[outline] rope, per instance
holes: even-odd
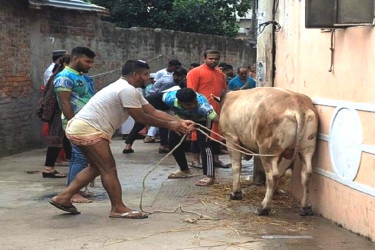
[[[209,135],[200,129],[198,129],[196,130],[200,132],[203,134],[211,140],[215,141],[222,145],[244,154],[254,156],[276,156],[278,155],[268,154],[262,154],[256,153],[242,146],[227,139],[218,133],[215,132],[200,124],[196,123],[196,125],[200,126],[202,128],[214,134],[232,144],[237,147],[237,148],[230,146],[227,145],[220,141],[213,138]]]
[[[157,166],[159,166],[161,162],[162,162],[176,150],[182,143],[185,139],[187,135],[184,135],[181,139],[179,143],[169,152],[155,165],[151,168],[145,176],[144,176],[142,184],[142,190],[140,202],[140,210],[143,212],[149,213],[150,214],[158,212],[163,213],[174,213],[180,209],[182,211],[183,211],[181,207],[182,206],[180,206],[173,211],[155,211],[151,212],[149,211],[145,211],[142,206],[144,192],[146,188],[145,183],[147,177],[155,170]],[[202,215],[194,212],[191,213],[197,214],[201,216]]]
[[[116,72],[121,70],[121,68],[119,69],[117,69],[109,71],[104,72],[90,76],[92,78],[108,74]],[[161,54],[157,56],[150,59],[147,59],[146,62],[148,63],[156,59],[163,57],[163,55]]]

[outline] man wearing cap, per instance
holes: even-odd
[[[65,55],[66,51],[64,50],[54,50],[52,54],[52,62],[45,71],[44,74],[44,86],[46,86],[50,77],[51,77],[53,73],[53,69],[55,65],[59,58],[60,58]]]

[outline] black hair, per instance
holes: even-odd
[[[52,58],[53,63],[54,62],[58,59],[62,57],[62,55],[53,55]]]
[[[177,98],[179,102],[186,103],[190,103],[196,100],[197,96],[194,90],[190,88],[183,88],[179,90],[178,90],[176,94],[176,98]]]
[[[224,68],[227,64],[224,62],[220,62],[218,65],[218,67],[223,67],[223,70]]]
[[[186,76],[187,74],[187,70],[185,68],[181,67],[177,67],[173,74],[174,75],[182,76]]]
[[[71,53],[71,57],[75,56],[79,56],[84,55],[88,57],[89,58],[94,58],[96,55],[93,51],[86,47],[76,47],[72,49]]]
[[[256,64],[252,64],[247,67],[248,68],[250,72],[254,72],[255,71],[251,69],[254,65],[255,69],[256,72]]]
[[[233,66],[229,64],[227,64],[223,66],[223,70],[228,70],[229,69],[233,70]]]
[[[176,59],[173,59],[169,61],[168,66],[181,66],[182,65],[180,61]]]
[[[220,52],[216,50],[206,50],[204,53],[204,58],[207,58],[207,54],[218,54],[220,57]]]
[[[245,66],[239,66],[237,69],[237,73],[239,74],[240,73],[240,69],[244,68],[244,69],[248,70],[249,69]]]
[[[184,79],[181,81],[179,81],[181,82],[177,85],[182,89],[187,87],[187,84],[186,79]]]
[[[65,67],[64,63],[67,64],[71,63],[70,62],[70,55],[66,54],[62,56],[61,56],[55,65],[52,71],[53,73],[49,79],[48,80],[48,85],[47,83],[48,87],[51,80],[52,81],[52,85],[53,87],[53,82],[55,78],[56,75],[62,71]]]
[[[145,62],[137,60],[129,60],[125,62],[125,63],[122,67],[122,75],[125,76],[132,74],[134,72],[138,72],[143,69],[150,69],[149,65]]]
[[[197,67],[201,65],[198,63],[192,63],[188,66]]]
[[[62,71],[65,67],[64,63],[67,64],[71,63],[70,62],[70,55],[66,54],[62,56],[61,55],[54,67],[52,71],[54,75],[55,74],[56,74]]]

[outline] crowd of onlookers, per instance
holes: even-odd
[[[198,63],[191,63],[186,71],[179,60],[173,59],[168,62],[167,67],[160,70],[155,73],[150,73],[150,82],[144,90],[140,89],[141,93],[147,98],[150,94],[159,93],[165,91],[172,90],[174,86],[186,87],[186,76],[189,71],[194,68],[201,65]],[[255,64],[248,66],[237,66],[237,75],[235,74],[233,66],[224,62],[219,62],[218,67],[222,72],[225,77],[227,88],[230,91],[241,89],[254,88],[255,86],[256,73]],[[151,126],[146,128],[142,127],[141,131],[137,128],[138,133],[134,134],[134,130],[130,132],[130,138],[128,134],[124,135],[126,143],[125,147],[123,151],[124,154],[133,153],[134,151],[131,146],[136,138],[144,137],[143,142],[146,143],[160,143],[159,153],[167,153],[171,150],[168,147],[168,131],[163,128],[156,128]],[[195,132],[192,132],[188,139],[190,139],[190,151],[193,157],[190,166],[196,168],[202,168],[199,152],[199,147],[196,140],[196,136]],[[220,153],[224,154],[228,153],[224,146],[220,146]]]

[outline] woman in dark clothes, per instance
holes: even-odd
[[[65,132],[62,127],[61,111],[58,105],[57,99],[51,106],[49,110],[54,113],[51,122],[48,122],[48,135],[46,135],[47,145],[48,146],[46,156],[44,171],[42,173],[43,178],[65,178],[67,175],[62,174],[55,169],[55,164],[61,149],[64,148],[67,159],[70,159],[71,151],[71,146],[69,140],[65,137]],[[54,89],[54,79],[56,75],[64,69],[65,65],[69,64],[70,60],[70,55],[64,55],[55,66],[53,70],[53,74],[50,78],[47,84],[44,99],[48,95],[51,97],[56,99]]]

